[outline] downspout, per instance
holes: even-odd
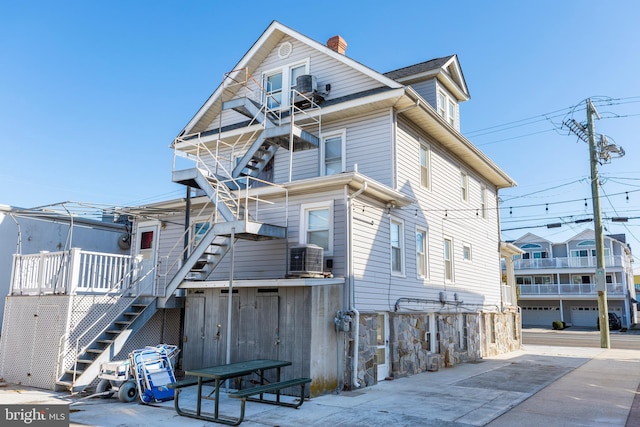
[[[349,292],[349,310],[354,313],[355,317],[354,336],[354,350],[352,372],[352,384],[355,388],[359,388],[360,386],[357,379],[358,365],[359,339],[359,319],[360,315],[355,306],[354,273],[353,260],[353,240],[352,236],[353,228],[353,212],[352,205],[354,200],[367,189],[367,182],[365,181],[360,189],[348,197],[348,223],[347,237]],[[357,165],[354,165],[354,171],[357,172]]]

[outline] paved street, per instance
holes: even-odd
[[[523,344],[534,345],[564,346],[573,347],[591,347],[600,348],[600,332],[594,329],[576,328],[568,328],[564,330],[556,330],[541,328],[523,328]],[[640,350],[640,331],[635,330],[626,332],[610,331],[610,343],[612,349]]]

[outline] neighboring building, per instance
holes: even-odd
[[[65,251],[74,247],[89,251],[100,252],[129,253],[127,227],[122,223],[114,223],[112,219],[108,221],[86,219],[68,214],[59,206],[51,206],[47,209],[27,209],[4,205],[0,205],[0,293],[2,297],[0,304],[0,323],[4,314],[4,297],[10,293],[11,274],[14,262],[14,254],[37,254],[44,251],[49,252]]]
[[[595,235],[592,230],[585,230],[565,242],[554,243],[530,233],[523,236],[512,243],[524,251],[523,255],[515,257],[514,265],[523,325],[551,327],[553,321],[560,320],[569,325],[596,328],[598,316],[598,298],[596,288],[596,269],[597,265]],[[633,258],[629,247],[623,234],[604,236],[605,275],[608,311],[620,315],[624,327],[629,327],[637,321],[636,293],[632,266]]]
[[[456,54],[381,74],[345,56],[346,42],[337,35],[324,45],[274,21],[242,58],[171,144],[175,154],[173,181],[189,187],[186,198],[128,210],[134,221],[130,272],[117,299],[120,313],[134,306],[149,319],[165,316],[158,324],[175,332],[177,312],[184,308],[180,333],[181,366],[185,369],[255,358],[279,358],[293,361],[285,375],[312,377],[311,395],[372,385],[387,378],[404,376],[514,350],[520,348],[520,316],[516,305],[514,277],[501,277],[500,262],[521,251],[499,240],[498,191],[516,183],[460,133],[459,103],[470,98]],[[99,327],[95,340],[75,347],[70,342],[64,358],[66,366],[74,352],[86,367],[79,373],[68,367],[66,380],[57,384],[78,390],[95,378],[95,363],[125,348],[126,336],[141,335],[143,323],[113,317]],[[80,283],[72,292],[86,292]]]

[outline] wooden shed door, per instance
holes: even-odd
[[[206,300],[204,296],[189,296],[186,300],[186,307],[185,314],[182,362],[183,369],[195,369],[203,366],[202,361],[206,336],[205,327],[205,302]]]
[[[247,358],[278,359],[279,353],[279,327],[278,323],[279,303],[278,293],[262,292],[258,291],[250,294],[243,298],[240,305],[240,318],[238,325],[240,329],[238,337],[238,354]]]

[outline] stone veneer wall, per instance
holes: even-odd
[[[378,317],[377,313],[369,314],[360,314],[359,338],[358,380],[361,387],[366,387],[374,385],[378,382],[377,373],[377,323]]]
[[[481,340],[479,315],[475,313],[456,314],[438,314],[437,319],[439,338],[439,352],[442,357],[442,366],[447,367],[451,367],[461,363],[478,360],[482,358],[481,349]],[[462,322],[466,321],[467,335],[466,341],[461,338]]]
[[[389,313],[389,366],[390,376],[397,378],[424,372],[433,367],[429,365],[431,359],[437,361],[438,368],[451,367],[461,363],[479,360],[483,357],[491,356],[520,349],[520,313],[508,311],[503,313]],[[359,336],[358,380],[360,388],[370,386],[378,383],[377,372],[377,313],[360,313]],[[429,322],[429,316],[436,316],[437,331],[430,331],[437,334],[437,343],[434,351],[429,351],[426,338]],[[466,346],[461,346],[460,335],[462,330],[460,322],[466,319],[467,327],[467,335]],[[440,356],[432,359],[435,354]]]
[[[521,349],[521,314],[514,310],[501,313],[483,313],[484,340],[483,345],[483,357],[489,357]],[[492,337],[492,326],[494,333]]]

